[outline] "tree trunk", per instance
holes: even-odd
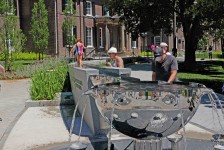
[[[192,68],[192,64],[193,66],[196,62],[196,59],[195,54],[196,48],[194,42],[193,43],[191,37],[185,37],[185,62],[184,62],[186,69],[190,69]]]
[[[184,63],[185,69],[190,70],[192,70],[195,66],[196,68],[196,58],[195,53],[197,49],[197,46],[199,38],[202,34],[201,30],[200,29],[200,24],[198,18],[194,18],[194,19],[191,23],[187,22],[190,21],[186,19],[186,22],[183,24],[185,25],[184,28],[185,46],[185,61]]]
[[[40,60],[40,51],[39,53],[39,62]]]
[[[221,48],[222,54],[222,58],[224,58],[224,38],[222,38],[221,41]]]

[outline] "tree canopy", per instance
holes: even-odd
[[[19,29],[17,25],[18,23],[18,18],[15,14],[15,9],[14,2],[15,1],[11,0],[6,1],[0,0],[0,15],[2,20],[0,27],[0,51],[4,56],[5,63],[5,67],[7,70],[11,70],[11,67],[13,63],[14,59],[12,53],[16,52],[20,52],[24,47],[24,46],[26,39],[25,35],[23,34],[21,29]]]
[[[48,45],[49,36],[48,21],[48,12],[44,3],[44,0],[40,0],[36,3],[35,1],[32,11],[31,24],[31,28],[30,33],[32,37],[32,40],[34,44],[36,52],[38,52],[39,54],[39,60],[40,58],[40,53],[42,53],[45,51]]]
[[[130,33],[134,33],[134,37],[135,36],[141,35],[142,32],[150,31],[154,33],[158,32],[161,28],[168,34],[172,33],[173,28],[173,24],[174,12],[176,13],[177,27],[182,27],[185,39],[185,64],[195,62],[195,51],[197,48],[197,44],[199,40],[203,35],[203,34],[211,29],[219,29],[219,30],[224,28],[223,24],[224,18],[224,0],[104,0],[105,4],[108,5],[110,11],[112,15],[120,15],[120,20],[125,24],[126,30]]]

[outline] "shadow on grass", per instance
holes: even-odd
[[[191,70],[186,70],[184,66],[184,63],[182,62],[178,64],[179,70],[179,72],[185,73],[189,73],[201,75],[205,75],[209,78],[203,79],[204,78],[186,79],[181,79],[181,81],[188,82],[196,82],[201,83],[208,87],[209,88],[213,89],[214,91],[218,93],[222,93],[222,87],[224,83],[224,61],[216,60],[212,60],[208,61],[197,61],[195,65],[192,65],[192,66]]]

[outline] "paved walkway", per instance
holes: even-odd
[[[25,108],[25,101],[29,100],[30,99],[29,92],[30,83],[30,79],[25,79],[21,80],[0,80],[1,89],[0,90],[0,119],[1,117],[2,121],[0,121],[0,150],[1,148],[1,143],[4,142],[4,138],[7,137],[7,136],[10,131],[7,130],[7,128],[14,125],[14,121],[19,118]]]
[[[66,116],[66,112],[64,115],[61,111],[61,107],[57,106],[49,107],[33,107],[25,108],[25,101],[30,100],[29,92],[30,82],[29,78],[24,80],[0,81],[1,86],[0,97],[0,117],[3,119],[0,122],[0,134],[1,138],[0,143],[0,149],[7,150],[17,150],[40,149],[44,148],[37,148],[41,146],[47,147],[47,146],[52,144],[57,145],[57,144],[66,143],[68,140],[68,132],[65,120],[63,120],[62,115]],[[191,122],[186,125],[187,136],[191,137],[194,136],[199,139],[209,139],[213,133],[220,133],[223,131],[220,127],[220,124],[224,125],[223,116],[221,113],[221,109],[217,110],[221,117],[215,117],[216,110],[212,110],[209,103],[204,96],[202,103],[199,107],[198,110],[192,119]],[[150,64],[140,64],[137,66],[129,66],[132,68],[131,77],[139,77],[143,80],[151,80]],[[73,133],[72,139],[73,141],[78,138]],[[221,101],[224,102],[224,97],[220,96]],[[84,136],[80,140],[87,140]],[[220,122],[217,120],[220,119]]]

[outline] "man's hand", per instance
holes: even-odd
[[[177,70],[173,70],[172,72],[171,70],[171,74],[169,80],[166,82],[171,83],[175,80],[177,74]]]
[[[110,66],[111,68],[112,64],[110,62],[106,62],[106,66]]]

